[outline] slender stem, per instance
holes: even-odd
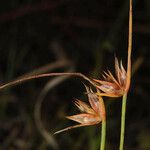
[[[106,134],[106,120],[104,120],[102,121],[101,134],[101,141],[100,150],[105,150],[105,146]]]
[[[126,92],[128,92],[130,85],[131,80],[130,82],[131,79],[131,58],[132,44],[132,31],[133,25],[132,21],[133,23],[132,19],[133,21],[132,17],[133,19],[132,15],[133,17],[132,3],[133,3],[132,0],[128,1],[130,2],[129,6],[130,4],[129,13],[129,26],[128,41],[128,53],[127,68],[127,81],[126,88]]]
[[[124,142],[125,127],[125,120],[126,112],[126,108],[127,94],[124,94],[122,100],[122,108],[121,121],[121,126],[120,139],[120,143],[119,150],[123,150]]]
[[[96,87],[96,84],[89,78],[81,73],[75,73],[71,72],[69,73],[65,72],[67,73],[63,72],[65,73],[48,73],[36,75],[31,76],[27,77],[25,77],[18,79],[15,80],[7,83],[0,86],[0,90],[13,86],[20,84],[33,79],[48,77],[61,76],[74,76],[82,78],[90,83],[94,86]]]

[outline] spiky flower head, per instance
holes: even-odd
[[[77,100],[74,102],[75,104],[81,112],[81,113],[76,115],[70,116],[66,116],[66,118],[74,121],[78,123],[79,123],[79,124],[72,126],[66,128],[58,131],[53,134],[55,134],[62,133],[60,132],[66,131],[70,129],[71,129],[84,126],[89,126],[97,124],[104,120],[105,120],[105,108],[102,97],[99,96],[95,93],[89,88],[86,85],[86,91],[88,96],[88,100],[90,105],[89,105],[86,103],[80,100]]]
[[[115,97],[119,97],[123,95],[126,91],[127,82],[129,79],[127,77],[127,73],[124,68],[121,60],[119,64],[119,62],[117,58],[115,58],[115,76],[113,76],[113,75],[108,69],[108,72],[104,72],[103,76],[104,80],[93,79],[96,84],[96,87],[103,92],[99,93],[102,96]]]

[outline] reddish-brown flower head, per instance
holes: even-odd
[[[127,74],[122,64],[122,60],[120,63],[120,65],[117,58],[115,58],[115,78],[110,71],[106,72],[105,71],[103,75],[104,79],[105,80],[101,80],[93,79],[97,85],[97,88],[101,90],[103,92],[99,93],[101,96],[118,97],[122,96],[126,91],[127,78]]]
[[[99,123],[103,120],[105,119],[105,109],[103,101],[103,99],[92,91],[92,90],[87,87],[86,87],[88,98],[88,100],[90,104],[90,106],[84,102],[80,101],[81,100],[77,100],[76,99],[75,104],[79,109],[81,112],[81,114],[79,114],[71,116],[69,116],[65,117],[71,120],[75,121],[80,124],[78,124],[73,126],[71,126],[66,128],[58,131],[54,133],[57,134],[67,130],[83,126],[87,126],[94,125]]]

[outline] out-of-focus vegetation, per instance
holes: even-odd
[[[68,71],[81,72],[87,76],[101,78],[102,71],[114,67],[114,53],[126,63],[128,35],[128,0],[0,0],[0,84],[4,83],[23,75],[28,75],[49,72],[64,72]],[[63,133],[55,136],[51,136],[54,132],[73,123],[67,120],[64,116],[75,114],[76,110],[72,102],[76,98],[87,100],[84,87],[80,79],[74,78],[60,78],[47,78],[35,80],[1,91],[0,92],[0,149],[5,150],[49,150],[53,149],[92,150],[97,150],[99,146],[99,138],[100,126],[89,127],[85,127]],[[133,51],[132,58],[134,74],[132,78],[132,84],[127,103],[127,111],[126,128],[125,147],[126,150],[150,150],[150,100],[149,102],[150,94],[150,41],[150,0],[134,0],[133,33]],[[107,137],[106,150],[114,150],[118,149],[120,126],[120,111],[121,101],[118,97],[118,100],[112,101],[105,99],[107,107]]]

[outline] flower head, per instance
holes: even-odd
[[[115,58],[115,78],[110,71],[106,72],[105,71],[103,75],[104,79],[105,80],[101,80],[93,79],[96,84],[97,88],[101,90],[103,92],[98,94],[102,95],[101,96],[118,97],[122,96],[126,91],[126,86],[128,78],[127,79],[127,74],[122,64],[122,60],[120,63],[120,65],[118,60],[119,59]]]
[[[79,100],[77,100],[76,99],[75,104],[81,112],[81,113],[76,115],[70,116],[66,116],[66,118],[74,121],[78,123],[79,123],[79,124],[72,126],[66,128],[58,131],[53,134],[57,134],[67,130],[79,127],[86,126],[94,125],[100,123],[104,118],[105,120],[105,109],[103,101],[103,99],[92,91],[91,89],[86,86],[87,96],[88,94],[88,100],[90,104],[90,106],[86,103]]]

